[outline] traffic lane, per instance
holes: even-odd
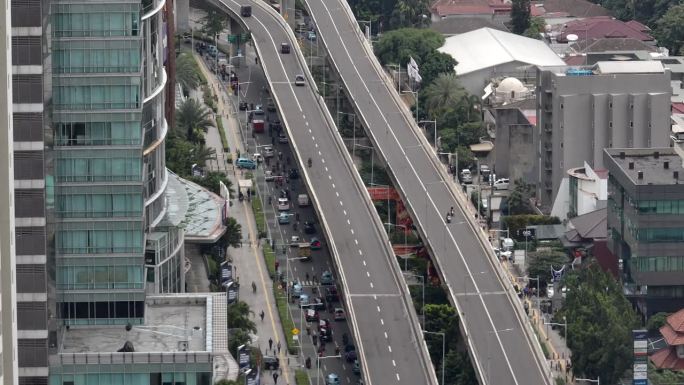
[[[364,348],[367,362],[378,376],[379,384],[399,383],[408,384],[425,384],[425,372],[415,370],[416,364],[420,364],[421,357],[418,351],[419,346],[413,337],[413,333],[410,326],[405,322],[406,316],[403,306],[403,301],[400,296],[357,296],[349,297],[356,307],[366,309],[368,317],[359,317],[358,326],[372,331],[381,338],[374,339],[373,343],[364,344]],[[370,313],[375,313],[380,317],[371,317]],[[403,352],[397,355],[396,352]]]
[[[474,278],[475,282],[482,281],[478,286],[485,286],[488,282],[490,287],[483,289],[494,289],[498,286],[501,287],[500,283],[497,285],[498,278],[494,276],[495,272],[492,266],[488,256],[483,252],[482,247],[475,237],[475,234],[472,234],[472,229],[469,230],[473,237],[463,236],[459,237],[461,241],[460,243],[464,243],[464,246],[461,252],[464,252],[465,254],[477,256],[479,254],[480,258],[471,258],[468,262],[470,267],[478,268],[482,268],[484,272],[489,272],[493,275],[487,279],[484,278],[478,279],[480,277]],[[430,164],[427,164],[429,161],[426,156],[422,158],[426,164],[423,168],[422,172],[418,175],[425,176],[426,174],[422,173],[426,171],[429,173],[430,169],[435,174],[431,175],[437,180],[441,179],[441,176],[434,169],[434,165]],[[387,93],[386,98],[380,98],[386,101],[386,102],[383,106],[382,101],[378,104],[379,110],[392,111],[391,107],[396,109],[396,105],[391,101],[390,97],[389,92],[385,92]],[[392,127],[401,127],[402,123],[406,125],[405,121],[401,117],[399,114],[395,114],[386,118]],[[437,194],[446,202],[439,202],[444,204],[445,207],[451,207],[446,204],[454,203],[453,198],[449,192],[447,190],[442,194]],[[403,132],[405,139],[409,140],[412,132],[408,126],[407,129]],[[364,61],[357,61],[357,62],[351,64],[357,69],[359,68],[361,62],[361,66]],[[358,90],[362,88],[353,87],[349,87],[349,83],[346,83],[351,90],[352,94],[354,94],[354,90]],[[400,132],[395,131],[395,134],[399,134],[396,136],[401,136],[403,130],[397,130]],[[355,98],[355,101],[359,102],[361,105],[363,101],[359,98]],[[459,219],[465,219],[464,213],[460,212],[461,216]],[[513,311],[511,304],[509,303],[506,307]],[[525,341],[527,340],[519,333],[520,337]],[[368,100],[368,105],[371,105],[371,100],[367,98]],[[446,189],[446,186],[440,186],[442,187],[437,187],[438,189],[442,188]],[[439,212],[437,215],[438,218],[442,216]],[[355,39],[349,44],[351,45],[356,41]],[[374,68],[370,68],[370,63],[368,70],[374,70]],[[344,77],[345,82],[349,79]],[[343,45],[340,40],[340,46],[344,46]],[[364,79],[367,84],[368,79]],[[382,96],[382,91],[378,94]],[[509,317],[513,316],[510,313],[508,316]],[[352,74],[351,79],[355,78]],[[429,191],[428,195],[432,195]],[[465,231],[466,235],[469,231]],[[341,64],[337,61],[338,65]],[[377,102],[378,98],[375,98]],[[410,145],[413,143],[407,143]],[[388,152],[393,153],[391,151],[387,151]],[[420,161],[421,157],[418,157]],[[410,196],[412,194],[406,194]],[[437,222],[441,224],[441,221]],[[517,319],[517,317],[513,317],[513,318]],[[325,41],[328,43],[328,40]],[[358,50],[361,52],[361,49]],[[466,241],[470,240],[471,242]],[[397,152],[393,152],[395,154]]]

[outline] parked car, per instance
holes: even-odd
[[[308,221],[305,221],[304,224],[304,230],[305,234],[314,234],[317,232],[313,223]]]
[[[320,283],[322,285],[333,285],[334,283],[334,278],[331,272],[326,270],[321,274]]]
[[[335,308],[334,311],[334,320],[337,321],[342,321],[346,319],[346,314],[343,308]]]
[[[322,248],[322,245],[320,240],[314,237],[312,237],[310,243],[311,250],[318,250]]]
[[[488,182],[491,174],[491,171],[488,165],[484,164],[481,164],[480,167],[479,172],[482,177],[481,183],[482,182]]]
[[[305,79],[304,75],[300,74],[297,74],[295,78],[295,85],[298,86],[305,86]]]
[[[311,41],[315,41],[317,38],[317,36],[315,32],[313,31],[309,31],[307,35],[307,39]]]
[[[471,184],[472,182],[472,175],[470,170],[468,169],[463,169],[462,171],[461,169],[460,175],[461,183],[466,184]]]
[[[279,360],[277,357],[273,356],[263,356],[263,359],[264,369],[271,370],[278,370],[279,368]]]
[[[353,373],[359,375],[360,373],[360,364],[358,360],[359,359],[355,360],[353,365],[352,368]]]
[[[285,134],[281,132],[278,137],[278,142],[282,144],[284,144],[288,143],[288,139],[286,135]]]
[[[493,188],[496,190],[505,190],[509,188],[509,179],[507,178],[503,178],[496,180],[493,184]]]

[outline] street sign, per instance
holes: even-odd
[[[648,385],[648,380],[646,379],[638,379],[640,380],[634,379],[633,381],[633,385]]]
[[[299,329],[295,327],[296,328],[293,328],[291,332],[292,332],[293,335],[297,335],[301,332],[300,331]]]
[[[643,372],[647,370],[647,364],[640,363],[636,363],[635,365],[634,363],[634,367],[633,371],[636,372]]]

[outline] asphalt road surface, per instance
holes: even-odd
[[[318,38],[322,40],[338,70],[357,112],[361,115],[377,148],[385,159],[402,193],[430,246],[439,268],[464,317],[474,354],[479,362],[479,371],[485,384],[510,385],[524,385],[549,384],[550,380],[545,373],[545,362],[541,362],[529,335],[524,332],[527,325],[519,310],[519,304],[505,291],[511,286],[506,286],[496,273],[494,262],[485,246],[477,237],[471,221],[467,221],[464,212],[444,179],[445,174],[439,172],[436,157],[432,149],[417,137],[420,133],[413,130],[393,95],[397,91],[388,89],[383,81],[379,70],[361,38],[357,23],[351,20],[345,10],[345,0],[305,0],[317,28]],[[449,225],[445,221],[445,216],[452,206],[456,209],[455,216]]]
[[[289,54],[280,54],[281,43],[287,41],[295,49],[297,41],[291,41],[280,19],[266,11],[264,4],[251,1],[236,2],[232,0],[220,1],[239,16],[241,4],[252,4],[252,17],[242,19],[251,31],[265,73],[271,86],[271,92],[282,114],[292,144],[301,160],[299,165],[305,165],[309,157],[313,166],[304,168],[328,231],[331,248],[337,256],[338,274],[346,296],[346,302],[361,358],[366,384],[435,384],[436,378],[430,364],[424,358],[426,354],[425,346],[417,330],[417,318],[406,316],[413,311],[404,296],[408,291],[398,279],[398,270],[393,253],[372,205],[361,200],[366,193],[357,174],[349,168],[350,160],[333,125],[326,120],[308,81],[305,86],[295,86],[295,76],[304,72],[294,50]]]

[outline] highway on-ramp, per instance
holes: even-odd
[[[285,21],[263,2],[243,0],[216,0],[211,3],[225,9],[246,26],[251,33],[263,69],[271,88],[271,94],[281,112],[287,131],[310,190],[333,254],[360,356],[362,369],[367,384],[433,384],[437,382],[408,292],[401,278],[397,263],[379,218],[342,142],[331,117],[315,87],[293,33],[286,26]],[[240,5],[252,4],[252,17],[240,17]],[[305,86],[295,86],[295,77],[303,73],[307,80]],[[292,48],[291,54],[280,54],[282,42],[288,42]],[[312,161],[312,167],[306,167],[309,157]]]
[[[481,383],[501,385],[550,385],[551,376],[536,339],[509,282],[505,280],[488,244],[460,204],[434,152],[429,146],[391,86],[364,38],[345,0],[305,0],[305,4],[332,61],[343,82],[352,104],[363,121],[376,148],[387,163],[395,183],[432,252],[436,264],[463,318],[470,349]],[[457,211],[450,225],[445,222],[445,215],[453,206]]]

